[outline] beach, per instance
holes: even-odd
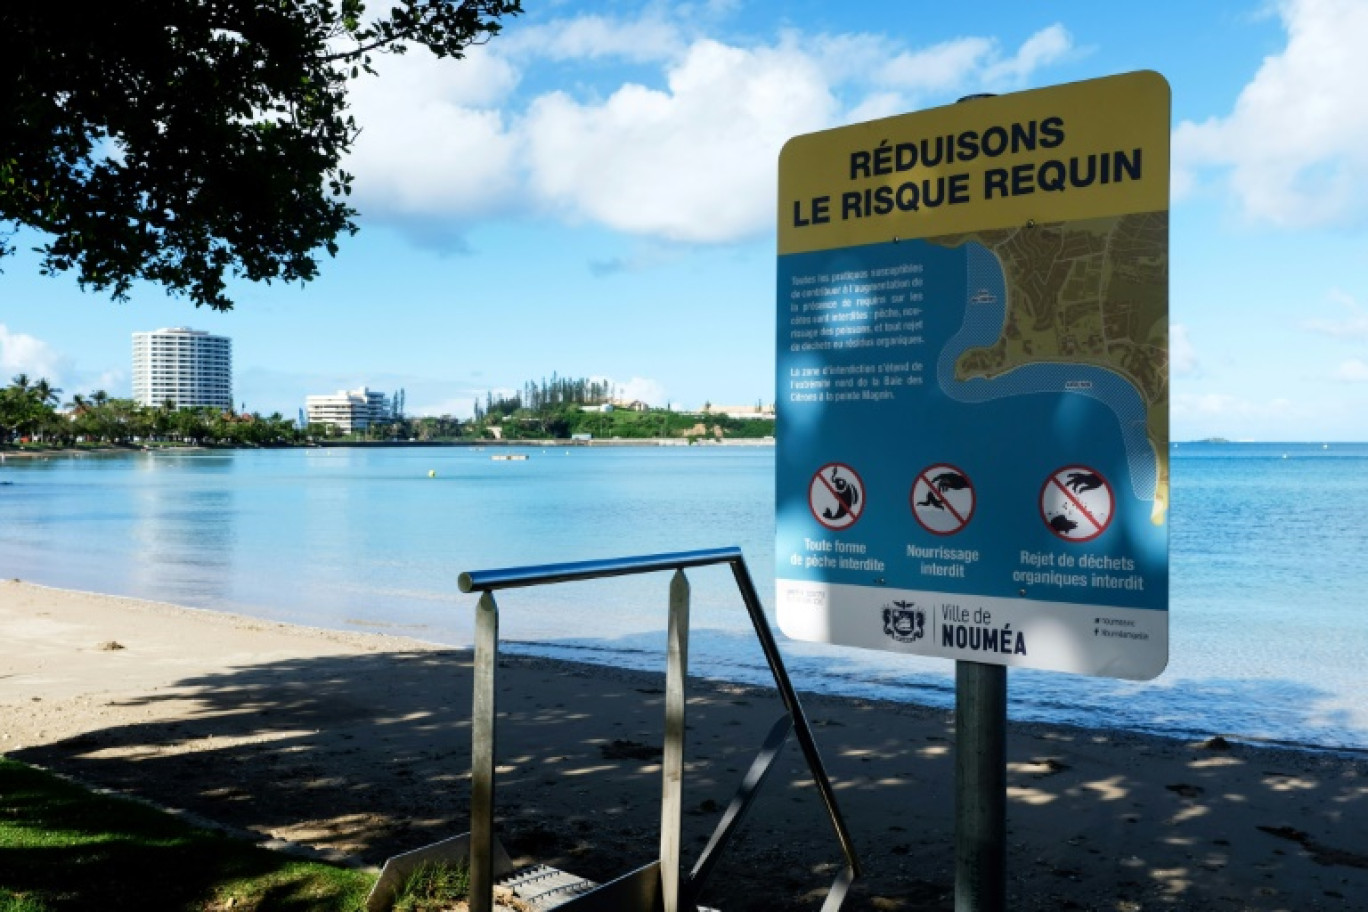
[[[468,830],[472,656],[466,651],[390,636],[330,631],[153,602],[42,587],[16,580],[0,582],[0,745],[6,755],[269,842],[369,864]],[[1013,910],[1353,910],[1368,904],[1368,758],[1361,754],[1299,751],[1213,739],[1185,741],[1061,725],[1012,723],[1009,733],[1007,896]],[[497,832],[518,863],[542,862],[603,882],[657,855],[664,675],[506,655],[498,668]],[[809,693],[795,680],[864,869],[844,908],[884,910],[953,908],[953,717],[943,710]],[[841,851],[796,746],[791,741],[701,899],[724,910],[816,909],[841,865]],[[782,707],[773,690],[695,679],[689,681],[683,836],[688,864],[697,856]]]

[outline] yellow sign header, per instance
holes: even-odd
[[[1160,74],[1145,71],[1007,95],[977,98],[963,103],[795,137],[784,146],[779,159],[778,251],[781,255],[1006,227],[1167,210],[1169,206],[1170,89]]]

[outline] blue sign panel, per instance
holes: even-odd
[[[937,235],[804,249],[801,221],[813,207],[786,206],[782,163],[780,216],[794,221],[782,235],[777,280],[777,603],[780,628],[794,638],[986,662],[1136,679],[1154,677],[1168,661],[1167,181],[1146,172],[1143,151],[1122,144],[1122,159],[1106,164],[1108,181],[1161,182],[1165,205],[1152,207],[1153,194],[1121,211],[1057,221],[1034,220]],[[879,125],[873,135],[909,136],[927,132],[911,114]],[[1056,129],[1062,145],[1077,118],[1065,113]],[[851,140],[849,161],[871,144],[863,134]],[[977,113],[1010,122],[1010,106]],[[1075,157],[1075,179],[1085,177],[1086,156]],[[841,192],[832,192],[831,217],[839,219]],[[852,166],[841,179],[870,176]],[[1161,110],[1165,153],[1167,107]]]

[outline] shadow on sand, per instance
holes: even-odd
[[[377,866],[387,857],[468,830],[471,660],[467,651],[381,653],[272,663],[197,677],[117,706],[147,718],[13,753],[19,759],[254,833],[342,851]],[[1013,726],[1009,746],[1009,904],[1014,910],[1352,909],[1368,891],[1368,764],[1354,758],[1037,725]],[[547,863],[599,881],[623,873],[657,856],[664,676],[508,655],[500,662],[497,829],[515,859]],[[845,908],[950,910],[953,906],[953,730],[948,712],[880,702],[804,696],[806,708],[866,871]],[[791,742],[702,900],[729,911],[817,909],[841,861],[840,850],[797,749]],[[685,858],[696,857],[782,706],[770,689],[691,680],[685,794]]]

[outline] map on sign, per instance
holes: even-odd
[[[1168,225],[1166,213],[1145,213],[1056,225],[1029,232],[1001,230],[929,241],[952,246],[973,241],[991,251],[1004,276],[1008,303],[1003,324],[991,343],[967,350],[955,365],[956,380],[992,379],[1032,364],[1089,365],[1114,370],[1139,394],[1145,421],[1143,442],[1134,431],[1127,438],[1136,483],[1148,489],[1137,493],[1154,498],[1154,521],[1162,524],[1167,507],[1168,473],[1168,355],[1167,322]],[[1065,390],[1088,396],[1094,390],[1090,379],[1065,380]],[[1126,402],[1116,402],[1113,409],[1124,417]]]
[[[1134,74],[989,99],[796,138],[786,147],[780,167],[777,347],[779,431],[776,458],[776,595],[780,629],[797,639],[1141,680],[1156,675],[1167,662],[1168,534],[1168,90],[1156,74]]]

